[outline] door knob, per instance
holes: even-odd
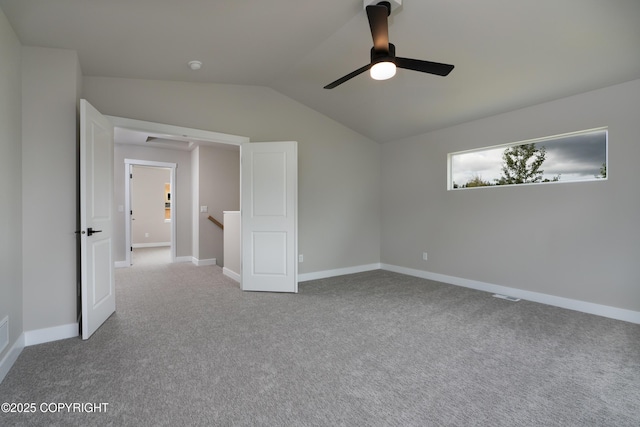
[[[87,230],[87,235],[90,236],[93,234],[98,233],[103,231],[101,230],[95,230],[90,227]]]

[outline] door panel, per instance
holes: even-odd
[[[252,234],[253,238],[253,275],[278,275],[285,276],[287,265],[287,232],[257,232],[255,230]]]
[[[81,308],[82,338],[87,340],[115,310],[115,287],[112,232],[113,212],[113,125],[85,100],[81,100],[80,109],[80,197],[81,251]]]
[[[94,308],[98,308],[102,304],[109,304],[109,297],[113,294],[111,285],[112,279],[112,272],[110,266],[112,259],[112,248],[109,240],[102,240],[92,245],[92,263],[94,267],[93,272],[93,276],[90,281],[92,284],[92,292],[89,293],[92,295],[92,304]]]
[[[242,289],[252,291],[297,292],[297,142],[271,142],[269,143],[244,143],[241,148],[241,181],[242,195],[241,206],[242,240]]]
[[[272,216],[285,217],[287,213],[286,199],[287,195],[286,188],[286,153],[280,152],[254,152],[252,155],[252,173],[251,186],[253,195],[252,204],[252,214],[256,217],[263,217]]]

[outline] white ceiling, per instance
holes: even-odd
[[[407,0],[390,18],[390,41],[396,45],[398,56],[450,63],[457,66],[447,78],[402,70],[390,81],[376,82],[364,74],[332,90],[322,89],[326,84],[368,63],[371,38],[362,0],[253,0],[0,0],[0,5],[24,45],[76,49],[84,75],[268,86],[379,142],[384,142],[626,81],[640,78],[640,0]],[[194,58],[204,63],[199,72],[190,71],[186,63]]]

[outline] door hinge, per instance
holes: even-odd
[[[131,172],[130,174],[130,179],[134,178],[133,177],[133,175]]]
[[[132,248],[133,249],[131,245],[130,250],[130,252],[132,252]]]

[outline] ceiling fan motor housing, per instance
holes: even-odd
[[[390,5],[390,11],[393,12],[402,6],[402,0],[387,0]],[[366,7],[372,5],[377,5],[382,2],[379,0],[363,0],[363,7],[366,11]]]
[[[391,62],[395,62],[395,45],[389,42],[389,52],[381,52],[376,50],[373,46],[370,51],[371,59],[371,65],[381,62],[385,62],[386,61]]]

